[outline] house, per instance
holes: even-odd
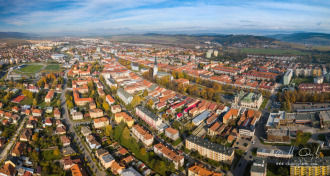
[[[90,112],[90,117],[93,118],[98,118],[103,116],[103,111],[100,109],[91,109]]]
[[[223,123],[228,123],[228,121],[233,119],[237,118],[237,117],[239,113],[239,109],[230,109],[223,117]]]
[[[86,140],[89,145],[90,149],[99,149],[101,146],[101,144],[95,140],[94,135],[93,137],[90,133],[90,135],[86,136]]]
[[[51,119],[50,118],[46,118],[44,121],[43,126],[45,128],[48,126],[52,126],[53,125]]]
[[[102,156],[101,155],[100,160],[102,165],[107,169],[111,166],[114,161],[115,163],[115,160],[112,156],[111,154],[107,154]]]
[[[169,127],[170,128],[165,129],[165,136],[169,138],[174,141],[176,141],[179,137],[179,131],[173,128]]]
[[[4,118],[9,119],[12,117],[12,113],[8,112],[6,112],[4,116]]]
[[[6,125],[10,124],[9,120],[6,119],[2,121],[3,126],[4,125]]]
[[[47,107],[45,112],[50,114],[51,113],[53,112],[53,107]]]
[[[66,130],[65,126],[60,126],[62,127],[57,127],[55,133],[56,134],[61,135],[66,134]]]
[[[55,108],[54,111],[54,118],[58,118],[57,119],[61,118],[61,113],[58,108]]]
[[[168,159],[172,162],[174,163],[176,169],[177,169],[181,166],[184,166],[184,156],[180,155],[164,145],[165,144],[159,143],[155,145],[154,146],[154,152],[158,155],[162,156]]]
[[[20,142],[17,142],[15,146],[12,150],[12,151],[11,155],[14,156],[20,157],[23,152],[23,151],[25,148],[25,144]]]
[[[45,98],[45,101],[46,103],[50,103],[54,96],[54,91],[50,90],[47,94]]]
[[[188,170],[188,176],[222,176],[222,174],[220,173],[216,173],[205,168],[201,166],[195,165],[191,167]]]
[[[107,102],[110,106],[115,103],[115,101],[111,95],[106,95],[106,100]]]
[[[30,129],[24,129],[21,135],[20,136],[20,141],[26,141],[26,142],[30,140],[32,136],[32,130]]]
[[[82,135],[86,137],[87,136],[91,134],[91,130],[88,128],[90,127],[84,126],[81,127],[81,133],[84,134]]]
[[[87,172],[86,172],[85,168],[83,168],[82,164],[75,164],[75,165],[71,167],[71,170],[72,176],[88,176]]]
[[[82,120],[83,118],[83,114],[80,112],[74,112],[72,116],[72,119],[75,120]]]
[[[109,126],[109,120],[105,117],[101,118],[95,119],[92,121],[94,122],[94,126],[95,128],[99,128],[106,127],[108,124]]]
[[[119,105],[113,105],[115,106],[111,106],[111,111],[113,114],[121,112],[121,106]]]
[[[116,174],[114,175],[120,174],[123,170],[124,168],[125,170],[125,167],[115,161],[114,161],[110,167],[112,173]]]
[[[12,123],[17,124],[19,120],[21,117],[19,115],[15,114],[12,116]]]
[[[61,141],[64,147],[67,146],[71,145],[70,144],[70,140],[69,137],[65,136],[67,135],[63,135],[61,136],[60,137]]]
[[[251,176],[266,176],[267,174],[267,162],[263,159],[259,157],[256,157],[253,162],[253,165],[251,166],[250,173]]]
[[[12,111],[16,113],[18,113],[20,110],[20,108],[16,106],[12,108]]]
[[[81,160],[77,157],[64,157],[63,160],[63,168],[64,170],[68,170],[76,164],[80,164],[81,162]]]
[[[102,148],[98,149],[97,149],[95,153],[96,155],[96,157],[100,159],[100,157],[104,156],[105,155],[109,154],[110,153],[106,150]]]
[[[133,168],[131,167],[122,171],[121,176],[143,176]]]
[[[38,109],[34,109],[32,112],[32,115],[36,117],[41,117],[42,115],[42,110]]]
[[[0,110],[0,117],[4,117],[5,113],[4,111]]]
[[[132,132],[137,138],[141,140],[144,145],[149,146],[153,143],[154,138],[153,135],[151,135],[148,131],[144,130],[141,126],[137,125],[134,125],[132,128]]]
[[[128,104],[130,104],[133,99],[133,96],[126,91],[122,88],[120,88],[122,87],[118,88],[117,93],[118,97],[127,105]]]
[[[11,164],[7,163],[8,164],[4,164],[0,169],[0,175],[3,176],[15,176],[16,174],[15,166]]]

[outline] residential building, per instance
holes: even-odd
[[[267,142],[276,143],[291,143],[290,134],[290,130],[288,129],[268,129],[267,132]]]
[[[166,128],[165,131],[165,136],[169,138],[174,141],[176,141],[179,137],[179,131],[173,128],[169,127],[170,128]]]
[[[111,111],[113,114],[121,112],[121,106],[119,105],[114,105],[112,106],[111,107]]]
[[[218,161],[224,162],[229,164],[233,161],[234,155],[234,149],[229,147],[210,142],[199,137],[192,135],[191,135],[186,139],[186,143],[185,145],[187,149],[191,150],[195,150],[197,151],[203,156],[213,160]]]
[[[293,157],[293,151],[277,150],[272,149],[268,149],[258,148],[257,151],[257,156],[260,157],[269,157],[280,158],[284,158],[288,159]]]
[[[168,159],[172,162],[174,163],[176,169],[177,169],[182,166],[184,166],[184,156],[180,155],[177,153],[168,148],[164,145],[161,143],[159,143],[153,146],[155,147],[153,148],[155,153]]]
[[[134,125],[132,128],[132,133],[140,140],[141,140],[144,145],[149,146],[153,143],[154,138],[153,135],[151,135],[148,131],[144,130],[141,126],[137,125]]]
[[[123,88],[119,87],[117,91],[117,95],[126,105],[131,103],[132,99],[133,101],[133,96],[124,90]]]
[[[209,169],[202,167],[204,166],[193,165],[195,166],[190,167],[188,170],[188,176],[222,176],[222,174],[220,173],[216,173],[213,171],[207,170]]]
[[[75,120],[82,120],[83,118],[83,114],[80,112],[74,112],[72,116],[72,119]]]
[[[140,118],[151,126],[156,129],[159,129],[159,127],[162,123],[162,119],[150,111],[145,108],[146,107],[141,106],[137,106],[135,109],[136,115],[140,117]]]
[[[86,172],[85,168],[83,168],[82,164],[75,164],[75,165],[71,167],[71,170],[72,176],[88,176],[87,172]]]
[[[289,85],[293,75],[293,70],[292,69],[288,69],[287,71],[283,76],[283,85]]]
[[[256,157],[253,162],[253,166],[252,164],[250,171],[250,176],[266,176],[267,174],[267,162],[262,158]]]
[[[5,164],[0,168],[0,176],[15,176],[17,171],[16,172],[15,166],[9,163]]]
[[[127,124],[128,127],[132,127],[134,125],[134,121],[132,117],[130,116],[125,112],[118,112],[120,113],[116,113],[115,116],[115,121],[117,124],[121,122],[122,121]]]
[[[90,117],[93,118],[98,118],[103,116],[103,111],[100,109],[91,109],[90,112]]]
[[[93,120],[94,126],[97,130],[99,128],[106,127],[108,124],[109,126],[109,121],[106,117],[102,117],[102,118],[95,119]]]
[[[107,169],[113,164],[114,161],[115,163],[115,159],[111,156],[113,155],[107,154],[102,156],[101,155],[100,160],[102,165]]]
[[[54,94],[54,91],[50,90],[47,94],[45,98],[45,102],[48,103],[50,103],[53,98]]]
[[[115,101],[111,95],[106,95],[106,100],[107,102],[110,106],[115,103]]]
[[[289,163],[292,163],[292,165],[290,165],[290,175],[293,176],[321,176],[330,175],[330,157],[328,156],[324,156],[326,157],[292,157],[289,161]]]

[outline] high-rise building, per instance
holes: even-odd
[[[157,75],[158,71],[157,60],[155,55],[155,60],[153,70],[153,76]]]

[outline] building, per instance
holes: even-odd
[[[130,168],[123,170],[121,174],[119,175],[124,176],[143,176],[133,168],[131,166]]]
[[[330,111],[320,111],[319,114],[321,128],[326,128],[330,127]]]
[[[114,105],[112,106],[111,107],[111,111],[113,114],[121,112],[121,106],[119,105]]]
[[[107,102],[110,106],[115,103],[115,101],[111,95],[106,95],[106,100]]]
[[[132,99],[133,101],[133,96],[124,90],[123,88],[119,87],[117,91],[117,95],[126,105],[131,103]]]
[[[53,98],[54,94],[54,91],[50,90],[47,94],[45,98],[45,102],[48,103],[50,103]]]
[[[213,171],[211,171],[201,166],[196,165],[191,167],[188,170],[188,176],[222,176],[222,174],[220,173],[216,173]]]
[[[300,84],[298,87],[299,90],[309,92],[330,92],[330,83],[314,84],[316,83],[303,83],[305,84]]]
[[[319,77],[314,78],[314,83],[319,84],[323,83],[324,79],[323,76],[319,76]]]
[[[253,166],[252,164],[250,171],[250,176],[266,176],[267,174],[267,162],[262,158],[256,157],[253,162]]]
[[[161,143],[157,143],[159,144],[154,145],[154,152],[158,155],[159,155],[168,159],[172,162],[174,163],[176,169],[179,169],[179,167],[184,166],[184,156],[180,155],[177,153],[168,148],[164,145]]]
[[[173,128],[169,127],[170,128],[165,129],[165,136],[169,138],[174,141],[176,141],[179,137],[179,131]]]
[[[328,156],[324,156],[326,157],[294,157],[289,160],[290,165],[291,163],[293,164],[291,165],[290,166],[290,174],[292,176],[321,176],[330,175],[330,157]]]
[[[106,127],[108,124],[109,126],[109,121],[106,117],[102,117],[102,118],[95,119],[93,120],[94,126],[95,128],[99,128]]]
[[[293,75],[293,70],[292,69],[288,69],[287,71],[283,76],[283,85],[289,85]]]
[[[88,176],[88,175],[85,169],[82,164],[75,164],[75,165],[71,167],[71,170],[72,176]]]
[[[116,113],[115,116],[115,121],[117,124],[121,122],[122,121],[127,124],[128,127],[132,127],[134,124],[134,119],[125,112],[118,112],[120,113]]]
[[[93,118],[98,118],[103,116],[103,111],[100,109],[91,109],[90,112],[90,117]]]
[[[196,126],[197,126],[201,123],[208,117],[211,112],[207,110],[204,111],[204,112],[195,117],[192,121],[192,123]]]
[[[162,71],[158,71],[157,59],[155,55],[154,67],[153,65],[153,70],[152,74],[153,72],[153,77],[157,76],[157,78],[159,78],[166,77],[166,76],[170,77],[170,80],[173,80],[173,76],[170,74],[166,72]]]
[[[144,130],[141,126],[138,125],[134,125],[132,128],[132,133],[140,140],[141,140],[144,145],[148,146],[152,145],[154,139],[153,135],[151,135],[148,131]]]
[[[257,151],[257,156],[260,157],[271,157],[280,158],[284,158],[288,159],[293,157],[293,150],[291,151],[278,150],[268,149],[258,148]]]
[[[14,165],[10,163],[7,163],[3,165],[0,169],[0,176],[15,176],[17,171],[16,170]]]
[[[80,112],[74,112],[72,116],[72,119],[75,120],[82,120],[83,118],[83,114]]]
[[[141,106],[137,106],[135,109],[136,115],[138,116],[144,121],[154,128],[158,130],[160,125],[162,124],[162,119],[150,111],[145,108],[146,107]]]
[[[137,71],[139,71],[139,64],[134,62],[132,62],[131,65],[132,70]]]
[[[222,162],[230,164],[233,160],[234,156],[234,149],[229,147],[210,142],[199,137],[192,135],[190,135],[186,140],[186,144],[185,144],[187,149],[192,150],[198,151],[201,155],[213,160]]]
[[[234,99],[234,105],[238,105],[245,108],[258,109],[259,109],[263,101],[263,99],[262,94],[258,93],[248,92],[250,93],[245,93],[242,91],[236,95]]]
[[[267,132],[267,142],[276,143],[291,143],[290,134],[290,130],[288,129],[268,129]]]
[[[111,154],[107,154],[100,157],[101,164],[103,165],[103,168],[104,166],[107,170],[115,161],[115,160],[112,156]]]

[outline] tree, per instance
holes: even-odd
[[[32,140],[35,142],[37,142],[39,138],[38,137],[38,133],[36,133],[32,136]]]
[[[145,89],[142,95],[142,97],[144,97],[148,96],[148,91]]]
[[[109,111],[110,110],[110,106],[109,105],[105,100],[102,105],[102,106],[105,111]]]
[[[105,131],[105,135],[109,137],[110,137],[111,134],[113,130],[111,125],[107,125]]]
[[[33,101],[33,106],[36,106],[38,103],[36,98],[34,98]]]
[[[60,150],[59,149],[55,149],[53,152],[53,153],[55,156],[59,156],[60,154]]]
[[[72,102],[72,101],[67,100],[66,102],[69,109],[72,109],[74,106]]]
[[[278,170],[278,174],[281,175],[289,175],[289,174],[288,170],[284,167],[281,166]]]
[[[148,101],[148,105],[151,109],[153,107],[153,103],[154,104],[152,99],[149,99]]]
[[[143,154],[143,156],[146,155],[146,148],[142,147],[141,146],[140,152],[142,156]]]
[[[122,134],[123,136],[122,137],[127,140],[130,138],[130,132],[128,128],[126,127],[125,127]]]
[[[136,94],[133,98],[132,102],[131,103],[131,104],[133,108],[141,102],[143,100],[137,95]]]
[[[57,100],[57,106],[60,107],[61,107],[61,100]]]

